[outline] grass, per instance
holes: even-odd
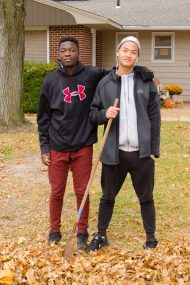
[[[48,207],[49,193],[50,189],[47,177],[47,171],[41,171],[41,166],[39,162],[39,154],[38,137],[34,117],[32,117],[33,129],[29,131],[25,130],[3,133],[0,134],[0,158],[2,181],[0,188],[0,201],[1,205],[0,220],[0,234],[1,238],[7,240],[16,239],[22,236],[26,237],[29,241],[34,240],[38,234],[46,239],[49,228],[49,218]],[[157,214],[157,237],[159,241],[166,240],[177,240],[181,236],[190,237],[190,197],[189,193],[190,187],[190,181],[189,177],[190,169],[190,122],[162,122],[161,133],[161,157],[156,160],[155,190],[154,195]],[[118,246],[121,247],[126,246],[130,249],[140,249],[141,245],[144,240],[144,233],[140,214],[139,203],[132,187],[130,177],[128,177],[125,182],[116,200],[114,214],[108,230],[108,238],[112,247]],[[63,230],[64,240],[68,237],[76,216],[76,209],[75,196],[73,193],[72,178],[71,174],[69,174],[64,202],[62,232]],[[91,236],[96,230],[99,199],[101,195],[100,179],[101,165],[99,165],[91,189],[91,206],[89,224],[89,231]],[[94,161],[99,150],[99,144],[94,145]],[[99,134],[100,140],[102,135],[102,128],[99,128]]]

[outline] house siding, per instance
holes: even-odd
[[[47,6],[47,5],[35,2],[31,0],[27,0],[26,3],[25,10],[26,8],[25,26],[36,26],[63,25],[75,25],[76,23],[74,17],[70,14],[64,11],[51,7]]]
[[[144,32],[139,33],[142,47],[142,51],[140,59],[139,64],[145,65],[151,68],[154,72],[156,78],[159,78],[163,86],[170,84],[174,84],[175,83],[180,85],[183,89],[183,94],[179,96],[186,101],[190,101],[190,31],[176,31],[175,34],[174,58],[174,62],[168,63],[161,63],[151,62],[152,34],[152,32]]]
[[[154,71],[155,78],[159,78],[163,86],[170,84],[176,83],[180,85],[183,89],[183,94],[179,96],[186,101],[190,101],[190,31],[176,31],[175,34],[174,60],[174,62],[170,63],[163,63],[151,62],[152,52],[152,31],[138,31],[138,37],[141,43],[141,55],[138,64],[147,66]],[[115,65],[116,60],[116,49],[116,35],[114,31],[108,33],[103,31],[102,36],[103,49],[102,58],[102,65],[106,68],[110,68]]]
[[[25,31],[25,60],[28,61],[43,62],[47,62],[47,30],[42,30],[44,31]]]
[[[105,32],[102,32],[102,64],[104,68],[111,68],[116,65],[115,47],[115,32],[113,31],[109,31],[109,34],[107,31],[103,31]]]

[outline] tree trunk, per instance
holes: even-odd
[[[25,0],[0,0],[0,125],[20,125],[24,120],[24,115],[22,111],[21,103],[23,94],[24,61],[24,27],[25,9],[24,4]]]

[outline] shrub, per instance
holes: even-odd
[[[172,95],[176,94],[177,95],[181,94],[183,91],[183,90],[179,85],[175,84],[170,84],[172,85],[168,85],[163,88],[168,91],[169,91],[169,94]]]
[[[57,65],[56,63],[45,64],[35,63],[25,63],[24,68],[24,94],[22,104],[24,114],[25,113],[36,113],[38,108],[38,104],[41,86],[46,75],[56,69]]]

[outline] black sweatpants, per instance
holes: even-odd
[[[130,173],[133,185],[136,193],[139,199],[144,228],[145,230],[147,239],[154,237],[155,229],[155,210],[153,197],[154,179],[154,171],[155,167],[154,160],[150,157],[143,158],[139,158],[139,151],[130,152],[126,152],[119,149],[119,164],[115,166],[116,165],[110,165],[102,164],[101,184],[103,193],[100,202],[99,206],[98,223],[98,233],[102,235],[106,235],[106,231],[108,227],[113,213],[115,198],[121,188],[128,173]]]

